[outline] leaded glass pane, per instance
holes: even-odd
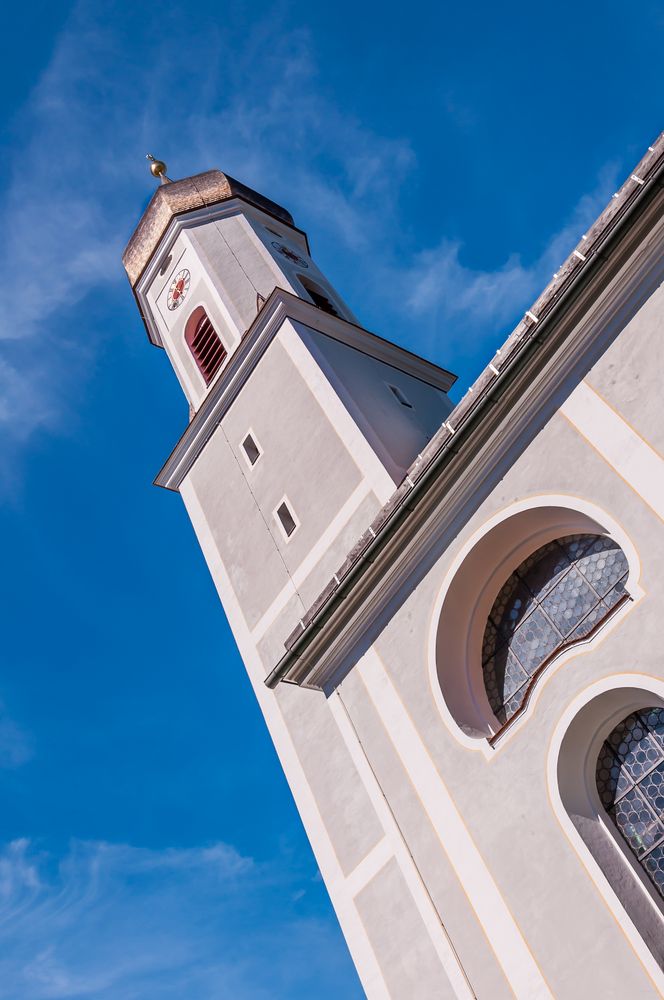
[[[505,699],[509,698],[528,681],[529,676],[515,655],[506,648],[496,655],[495,660],[497,666],[496,675],[501,678],[502,693]]]
[[[660,708],[651,708],[644,710],[640,710],[638,714],[648,728],[651,734],[658,744],[664,749],[664,709]]]
[[[623,766],[633,780],[638,781],[664,758],[664,754],[661,747],[651,734],[641,716],[637,713],[633,713],[618,726],[614,730],[608,741]]]
[[[499,631],[505,638],[509,638],[517,627],[519,622],[531,607],[533,600],[531,593],[519,577],[513,574],[502,588],[494,605],[490,616]]]
[[[501,722],[507,722],[524,701],[533,676],[548,659],[565,645],[589,635],[623,596],[628,566],[622,550],[606,536],[588,535],[573,535],[548,543],[526,559],[503,585],[491,609],[484,636],[482,658],[487,693],[492,708]]]
[[[661,818],[664,814],[664,764],[661,764],[646,775],[639,784],[640,789],[646,798],[651,808]]]
[[[503,704],[501,698],[501,704],[497,710],[494,710],[497,718],[501,724],[505,724],[520,709],[526,698],[529,685],[527,684],[522,687],[509,698],[505,699]]]
[[[571,567],[542,603],[542,608],[563,636],[567,636],[585,617],[597,604],[597,597],[587,581],[575,568]]]
[[[660,894],[664,895],[664,708],[652,707],[633,713],[618,724],[605,741],[598,757],[596,776],[599,795],[611,818]]]
[[[616,605],[624,596],[626,592],[624,584],[624,580],[621,580],[603,596],[603,602],[609,610]]]
[[[503,707],[504,698],[494,672],[490,669],[485,668],[484,679],[486,693],[492,710],[497,716],[502,711]]]
[[[599,536],[582,534],[578,535],[568,536],[560,540],[558,544],[563,548],[571,562],[575,562],[581,558],[594,543]]]
[[[541,609],[536,609],[525,619],[521,627],[516,630],[510,642],[510,648],[527,671],[531,676],[539,665],[560,645],[562,637]]]
[[[483,639],[482,658],[482,663],[485,664],[495,653],[499,639],[497,630],[490,620],[488,621],[486,627]]]
[[[664,845],[660,845],[653,850],[648,856],[643,859],[642,864],[647,873],[655,885],[661,895],[664,897]]]
[[[570,560],[565,552],[558,542],[552,542],[535,553],[518,568],[517,573],[526,584],[532,594],[541,601],[562,576],[570,568]]]
[[[510,698],[506,700],[504,708],[505,712],[506,720],[512,717],[521,707],[526,697],[528,690],[528,685],[525,685],[514,694]]]
[[[598,537],[587,551],[576,563],[577,568],[588,580],[601,598],[620,580],[626,576],[628,567],[625,555],[616,543],[605,537]]]
[[[609,746],[605,742],[598,758],[596,777],[598,790],[603,803],[607,808],[611,805],[632,787],[633,783],[631,778]]]
[[[664,824],[652,812],[645,797],[638,786],[626,793],[610,812],[616,825],[636,855],[640,858],[664,836]]]
[[[575,641],[583,638],[589,635],[594,629],[609,613],[612,608],[602,600],[591,609],[591,610],[568,636],[567,641]]]

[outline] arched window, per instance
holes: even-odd
[[[483,638],[482,663],[485,688],[492,709],[500,722],[504,725],[523,707],[532,686],[553,656],[569,645],[590,635],[625,596],[624,585],[628,575],[628,564],[622,549],[608,536],[584,534],[564,537],[543,546],[521,563],[501,589],[490,612]]]
[[[185,340],[207,385],[211,382],[226,358],[227,352],[219,336],[206,313],[202,307],[197,307],[192,313],[187,322],[185,329]]]
[[[613,822],[660,895],[664,898],[664,708],[652,707],[631,713],[615,727],[603,744],[597,761],[596,782],[601,801]]]

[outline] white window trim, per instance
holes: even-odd
[[[257,466],[263,456],[264,451],[256,434],[252,427],[249,427],[245,432],[242,437],[239,444],[239,449],[249,469],[252,470]],[[259,454],[254,463],[252,463],[244,447],[244,443],[249,436],[251,437],[258,450]]]
[[[601,800],[594,777],[596,764],[606,734],[596,734],[590,745],[586,756],[591,768],[591,775],[586,774],[586,788],[589,800],[596,812],[601,826],[625,860],[642,892],[648,897],[650,903],[664,924],[664,902],[630,847],[625,837],[612,821],[607,808]],[[613,713],[613,719],[609,724],[613,728],[633,711],[646,707],[646,704],[619,710]],[[644,701],[647,701],[648,690],[643,689]],[[652,697],[651,702],[658,702],[660,698]]]
[[[278,502],[273,510],[273,517],[278,526],[282,536],[286,543],[290,543],[300,527],[300,522],[295,512],[293,505],[287,495],[284,495]],[[296,526],[288,536],[277,511],[285,503]]]
[[[664,974],[614,890],[612,885],[572,821],[561,788],[560,766],[564,739],[580,712],[603,695],[615,691],[640,692],[644,701],[654,694],[653,701],[664,701],[664,681],[653,676],[635,672],[613,674],[589,685],[581,691],[567,707],[558,721],[549,745],[546,768],[549,800],[556,818],[586,871],[639,959],[659,991],[664,995]],[[661,916],[661,903],[655,896],[645,875],[629,856],[629,849],[617,830],[609,828],[611,821],[601,803],[593,780],[595,761],[602,741],[598,732],[587,741],[585,762],[578,760],[589,800],[599,808],[599,820],[607,830],[616,849],[629,859],[635,878],[635,886],[640,889],[657,913]],[[627,715],[638,706],[630,702],[614,711],[615,722],[620,721],[621,713]],[[609,724],[604,720],[603,730]]]
[[[487,760],[493,760],[511,741],[534,714],[538,702],[552,677],[584,647],[593,646],[602,642],[625,616],[630,613],[644,595],[640,582],[640,558],[631,540],[622,527],[601,508],[573,495],[541,494],[513,504],[488,519],[465,543],[448,569],[434,605],[428,640],[428,669],[430,686],[434,700],[447,729],[462,746],[482,753]],[[437,638],[442,612],[457,575],[483,538],[500,525],[508,523],[514,516],[540,507],[560,509],[562,519],[577,515],[594,521],[600,533],[606,534],[618,543],[626,556],[630,571],[626,587],[631,600],[609,616],[593,637],[560,651],[534,687],[523,714],[505,731],[493,747],[488,741],[493,733],[491,712],[482,679],[478,674],[473,678],[468,674],[463,675],[478,709],[478,716],[483,717],[491,731],[469,733],[462,728],[452,707],[448,704],[438,676]],[[464,644],[462,659],[465,663],[470,652],[474,664],[493,597],[510,572],[501,560],[478,586],[475,606],[465,622],[459,622],[459,641]],[[547,528],[547,534],[520,535],[519,546],[524,548],[513,557],[513,569],[523,558],[556,535]],[[578,526],[561,523],[555,530],[563,529],[569,533],[586,529],[581,520]]]

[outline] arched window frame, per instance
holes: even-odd
[[[192,311],[185,324],[184,331],[184,340],[200,375],[206,387],[211,384],[227,360],[228,356],[228,349],[204,306],[200,305]],[[206,360],[195,341],[204,322],[209,324],[209,337],[213,338],[207,351],[211,353],[211,360]]]
[[[600,807],[604,812],[609,821],[609,827],[614,837],[626,847],[626,853],[638,871],[654,890],[654,896],[664,915],[664,885],[658,886],[648,873],[646,860],[653,851],[661,851],[664,846],[664,809],[659,814],[653,840],[640,859],[629,843],[627,836],[620,828],[611,813],[612,806],[623,801],[633,792],[638,792],[642,802],[645,800],[646,809],[654,816],[656,811],[647,789],[648,777],[661,768],[664,763],[664,745],[661,734],[657,735],[656,728],[648,725],[648,715],[653,709],[658,712],[664,712],[664,704],[643,703],[635,706],[630,712],[620,716],[611,728],[602,733],[603,739],[597,755],[596,772],[596,785]],[[599,784],[599,770],[603,763],[608,748],[614,761],[619,761],[614,738],[618,729],[636,715],[636,727],[640,726],[644,733],[641,742],[650,747],[650,751],[655,756],[644,762],[636,761],[637,765],[645,763],[642,775],[629,775],[629,771],[621,769],[621,773],[626,773],[631,784],[610,802],[604,802]]]
[[[428,639],[428,672],[432,695],[446,728],[463,747],[481,752],[488,760],[510,741],[531,716],[548,682],[579,650],[600,643],[642,597],[644,592],[640,584],[640,562],[636,548],[622,526],[603,509],[585,499],[565,494],[541,494],[515,503],[490,517],[465,540],[446,571],[434,603]],[[486,697],[481,664],[481,647],[486,620],[497,593],[509,575],[530,553],[554,538],[582,532],[605,534],[616,540],[626,555],[629,567],[627,586],[631,599],[605,622],[595,636],[556,655],[534,688],[525,710],[512,726],[500,727]]]
[[[557,724],[550,742],[546,769],[549,798],[556,818],[608,908],[656,985],[664,996],[664,909],[662,899],[604,808],[595,781],[597,756],[606,737],[620,721],[636,710],[653,705],[664,708],[664,680],[637,673],[622,673],[601,679],[580,692],[568,706]]]

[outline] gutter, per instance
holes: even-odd
[[[539,346],[562,311],[607,261],[607,242],[615,243],[635,215],[647,202],[646,195],[664,187],[664,133],[662,133],[613,199],[619,199],[618,207],[611,202],[561,268],[496,356],[455,408],[423,454],[416,461],[406,477],[355,547],[357,554],[346,559],[346,570],[337,574],[286,641],[286,652],[266,678],[265,685],[273,690],[289,674],[339,607],[423,497],[449,459],[459,448],[458,433],[467,438],[486,408],[505,383],[504,375],[516,376],[534,350]],[[436,440],[444,429],[448,432],[441,442]],[[433,445],[433,455],[426,454]],[[607,225],[601,224],[608,214]]]

